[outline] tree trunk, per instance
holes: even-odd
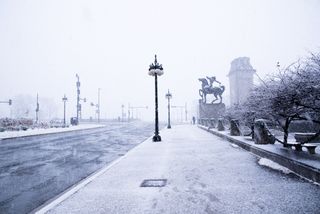
[[[287,147],[287,144],[289,132],[289,127],[291,120],[290,118],[287,118],[285,122],[285,124],[283,128],[284,132],[284,137],[283,139],[284,147]]]
[[[253,141],[254,139],[254,125],[251,125],[251,137]]]

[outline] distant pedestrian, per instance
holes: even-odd
[[[192,124],[195,125],[195,120],[196,120],[194,116],[192,118]]]

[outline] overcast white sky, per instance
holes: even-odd
[[[165,74],[159,78],[159,96],[160,118],[166,119],[166,101],[164,96],[168,88],[173,92],[173,105],[183,105],[187,101],[190,107],[192,102],[198,98],[198,91],[201,83],[196,79],[207,75],[214,76],[228,87],[227,75],[230,68],[230,63],[235,57],[246,56],[251,57],[251,63],[262,78],[266,73],[274,72],[277,60],[284,66],[311,52],[320,50],[320,0],[236,0],[232,1],[196,0],[160,0],[120,0],[114,1],[96,0],[92,1],[44,0],[0,0],[0,100],[6,100],[20,94],[36,96],[37,91],[41,97],[52,98],[59,107],[59,117],[63,106],[60,98],[65,94],[69,97],[68,110],[69,116],[74,115],[76,95],[75,74],[78,73],[82,84],[81,94],[96,103],[98,87],[102,88],[101,99],[102,117],[118,117],[121,112],[121,104],[136,106],[148,105],[149,109],[142,114],[145,119],[153,119],[154,109],[154,79],[148,75],[148,65],[154,61],[154,54],[158,54],[158,61],[163,64]],[[89,105],[83,105],[84,117],[89,116],[93,111]],[[2,114],[7,114],[8,107],[2,104],[0,109]],[[228,98],[229,87],[223,97]]]

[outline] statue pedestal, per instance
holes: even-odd
[[[212,103],[214,104],[208,103],[203,103],[202,100],[199,100],[199,105],[198,109],[199,113],[199,118],[216,118],[216,119],[221,117],[224,115],[225,111],[226,108],[224,103]]]

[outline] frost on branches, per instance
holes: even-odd
[[[302,61],[302,60],[295,63],[273,75],[268,77],[263,83],[257,86],[252,90],[245,103],[229,108],[226,115],[229,119],[232,118],[238,119],[253,130],[254,119],[266,119],[276,126],[281,128],[283,135],[283,140],[276,138],[276,140],[282,143],[286,146],[288,140],[289,128],[292,121],[309,121],[317,125],[317,131],[314,137],[308,140],[312,140],[320,135],[320,57],[320,53],[317,53]]]

